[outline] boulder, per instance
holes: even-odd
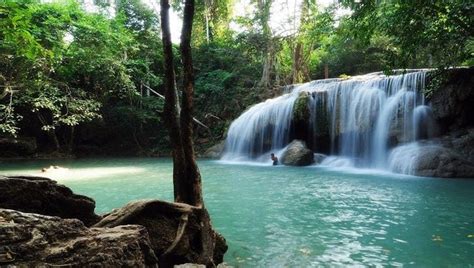
[[[161,267],[171,267],[175,264],[195,263],[210,266],[214,266],[222,262],[224,254],[227,249],[225,239],[211,228],[209,216],[206,210],[204,209],[180,203],[170,203],[158,200],[138,200],[130,203],[106,216],[94,226],[97,227],[112,227],[129,224],[136,224],[144,226],[149,232],[152,247],[155,253],[159,257]],[[205,239],[211,237],[210,241]]]
[[[327,155],[318,153],[314,153],[314,163],[317,164],[321,164],[324,160],[325,159],[327,158]]]
[[[446,148],[449,148],[462,156],[466,160],[471,161],[469,162],[474,162],[474,128],[470,128],[468,129],[464,129],[452,132],[448,135],[443,136],[438,139],[441,144]]]
[[[312,151],[306,147],[306,145],[303,141],[299,140],[293,140],[286,148],[282,155],[281,159],[281,163],[285,165],[296,166],[303,166],[310,165],[314,163],[314,155]]]
[[[391,170],[395,172],[409,174],[419,176],[435,177],[454,178],[474,178],[474,163],[467,160],[453,150],[441,146],[437,144],[412,143],[395,148],[391,153],[389,159]]]
[[[418,155],[415,168],[415,175],[422,176],[442,177],[453,178],[474,178],[474,164],[466,160],[461,156],[452,150],[438,146],[423,146]]]
[[[36,140],[33,138],[23,138],[19,139],[9,138],[0,138],[0,157],[23,157],[32,155],[36,152],[37,148]]]
[[[158,267],[158,261],[152,250],[147,231],[144,227],[133,225],[121,226],[113,228],[87,228],[81,221],[74,219],[61,219],[61,218],[28,213],[5,209],[0,209],[0,266],[6,265],[14,267],[50,267],[55,266],[84,267]]]
[[[55,181],[47,178],[39,177],[22,176],[6,177],[0,176],[0,208],[12,209],[21,211],[65,218],[75,218],[81,220],[86,226],[90,226],[99,221],[100,217],[94,213],[95,205],[95,201],[88,197],[80,195],[74,194],[71,189],[59,184]]]
[[[219,158],[222,154],[224,150],[225,144],[225,140],[223,140],[211,147],[205,151],[203,157],[208,158]]]
[[[309,107],[310,101],[310,95],[309,93],[305,91],[301,91],[296,99],[294,103],[293,109],[292,120],[297,121],[302,121],[306,123],[307,123],[310,117],[310,111]]]

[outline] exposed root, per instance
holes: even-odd
[[[179,242],[180,242],[183,235],[188,222],[188,217],[189,213],[185,213],[181,216],[176,236],[173,242],[168,248],[162,255],[163,256],[165,256],[172,252]]]

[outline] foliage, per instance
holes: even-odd
[[[346,4],[354,8],[354,14],[351,19],[354,26],[355,36],[369,44],[375,36],[380,35],[388,37],[395,51],[390,58],[390,67],[399,68],[427,66],[444,67],[462,64],[472,60],[473,54],[469,52],[469,43],[472,42],[473,28],[473,17],[474,3],[467,1],[386,1],[380,2],[372,0],[359,3],[346,0]]]
[[[195,93],[196,111],[197,118],[207,119],[206,124],[211,127],[213,137],[218,137],[222,136],[230,121],[240,114],[244,109],[260,100],[259,91],[254,89],[256,82],[260,77],[260,66],[254,62],[253,54],[249,53],[244,46],[236,46],[233,44],[226,44],[215,42],[209,44],[203,45],[194,50],[194,63],[196,71]],[[216,116],[221,119],[213,117]]]
[[[344,0],[324,10],[313,0],[303,0],[297,10],[302,15],[291,21],[295,32],[275,33],[271,26],[272,16],[281,16],[272,12],[273,0],[249,0],[253,13],[236,18],[233,9],[237,0],[206,0],[196,2],[192,39],[195,73],[195,116],[210,127],[210,131],[197,126],[197,140],[215,140],[223,137],[231,121],[254,103],[281,93],[281,86],[323,78],[325,67],[329,69],[329,76],[353,75],[382,70],[390,73],[391,69],[429,67],[442,69],[457,65],[472,65],[474,61],[473,16],[474,5],[468,1],[360,1]],[[115,8],[115,12],[86,12],[76,0],[41,1],[37,0],[0,0],[0,136],[33,136],[50,148],[54,146],[67,150],[95,139],[103,141],[90,144],[111,143],[110,147],[142,151],[148,148],[166,151],[162,118],[163,101],[154,95],[148,96],[146,86],[163,93],[163,60],[160,28],[157,14],[140,0],[98,1],[116,4],[103,8]],[[441,74],[432,78],[427,94],[443,81]],[[174,0],[172,5],[177,12],[182,12],[182,1]],[[345,16],[338,15],[341,7],[349,9]],[[176,68],[177,78],[182,70]],[[175,45],[174,54],[180,53]],[[229,27],[237,24],[239,29]]]
[[[0,4],[0,35],[1,39],[0,52],[2,87],[16,90],[10,104],[7,97],[1,98],[0,120],[0,131],[6,134],[17,135],[19,130],[17,126],[23,115],[14,113],[15,110],[24,111],[32,125],[39,125],[40,129],[47,132],[55,140],[69,129],[82,125],[102,117],[101,107],[121,105],[127,105],[132,109],[139,104],[143,106],[139,89],[142,84],[157,87],[161,85],[161,56],[158,51],[160,43],[156,16],[138,1],[126,0],[120,2],[117,16],[111,19],[99,14],[87,13],[74,1],[66,1],[50,3],[5,1]],[[55,147],[66,144],[75,137],[71,136],[62,141],[58,140]],[[39,135],[36,130],[29,129],[30,135]],[[35,116],[31,118],[30,111]],[[137,122],[143,122],[142,118]]]

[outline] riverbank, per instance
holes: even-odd
[[[38,266],[47,265],[91,266],[121,266],[172,267],[177,264],[197,263],[212,267],[223,262],[223,256],[227,249],[225,239],[213,230],[206,209],[179,203],[173,203],[157,200],[134,200],[122,208],[111,211],[101,216],[95,214],[95,201],[91,198],[73,193],[71,189],[48,178],[27,176],[18,176],[4,177],[0,176],[0,223],[0,234],[3,234],[0,250],[0,265]],[[63,172],[63,176],[71,175]],[[200,239],[201,235],[208,239]],[[185,222],[181,221],[184,216]]]

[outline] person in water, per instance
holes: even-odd
[[[43,168],[42,167],[41,172],[48,172],[56,170],[67,170],[67,168],[64,168],[59,166],[55,166],[51,165],[51,166],[47,168]]]
[[[274,167],[276,165],[278,165],[278,159],[273,152],[272,154],[271,152],[271,159],[273,162]]]

